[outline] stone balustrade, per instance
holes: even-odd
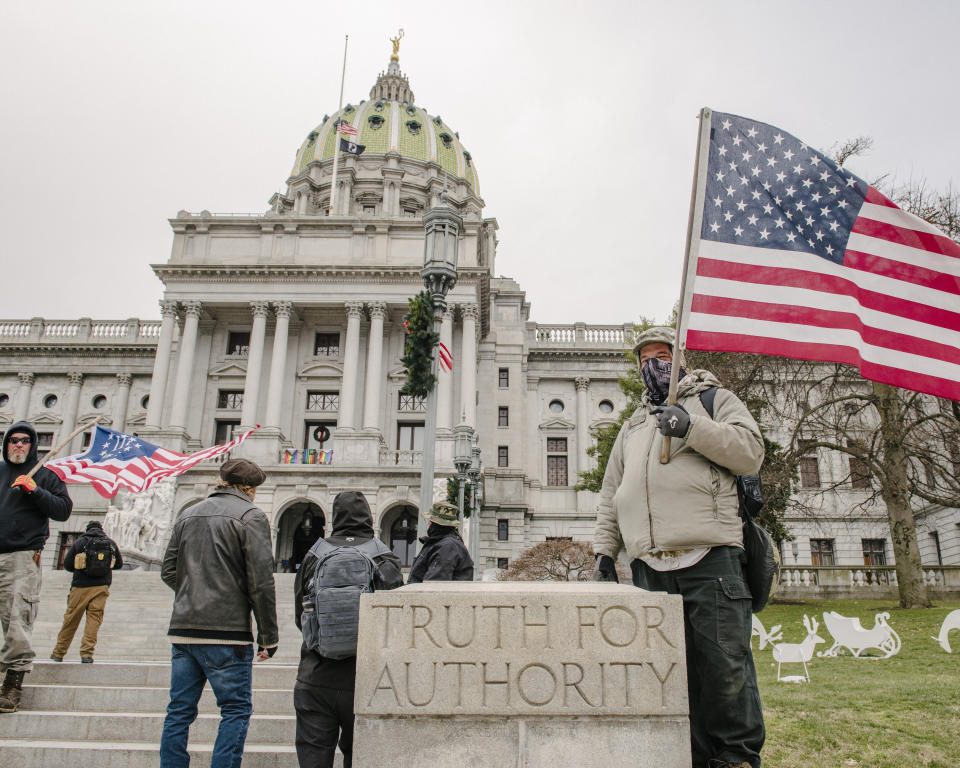
[[[548,325],[528,323],[527,327],[528,335],[532,346],[546,347],[564,345],[575,346],[596,346],[606,348],[629,348],[633,346],[634,332],[633,325],[629,323],[618,326],[598,326],[576,323],[569,325]]]
[[[422,451],[416,450],[393,450],[381,447],[379,455],[379,461],[380,465],[389,466],[413,466],[418,467],[422,465]]]
[[[861,565],[839,566],[795,566],[782,566],[778,594],[782,597],[866,597],[894,594],[898,584],[895,566],[869,566]],[[934,591],[960,594],[960,566],[923,566],[923,582]]]
[[[112,343],[121,342],[154,345],[159,337],[161,325],[160,321],[145,321],[136,319],[120,320],[92,320],[88,318],[81,318],[74,320],[49,320],[41,318],[35,318],[31,320],[0,320],[0,344],[8,340],[15,343],[27,340],[45,343]]]

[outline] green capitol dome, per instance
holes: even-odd
[[[359,135],[353,141],[366,147],[363,156],[392,154],[426,163],[431,162],[464,181],[474,195],[479,196],[478,178],[471,155],[462,145],[456,132],[437,115],[432,115],[416,104],[406,76],[402,74],[395,53],[386,72],[380,74],[367,99],[356,105],[346,104],[341,111],[325,117],[322,123],[308,133],[298,151],[291,175],[296,177],[306,173],[311,163],[333,159],[336,138],[335,127],[339,118],[356,128]]]

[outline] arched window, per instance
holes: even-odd
[[[415,510],[411,508],[405,508],[390,527],[389,544],[400,560],[403,567],[410,567],[415,557],[417,533],[417,518]]]

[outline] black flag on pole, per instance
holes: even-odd
[[[360,145],[343,138],[340,138],[339,143],[341,151],[357,155],[360,155],[365,149],[365,145]]]

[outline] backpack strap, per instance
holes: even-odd
[[[391,548],[377,538],[373,538],[356,547],[356,548],[373,559],[382,555],[392,552]]]
[[[699,396],[701,403],[712,420],[714,417],[714,404],[718,388],[714,386],[702,391]]]

